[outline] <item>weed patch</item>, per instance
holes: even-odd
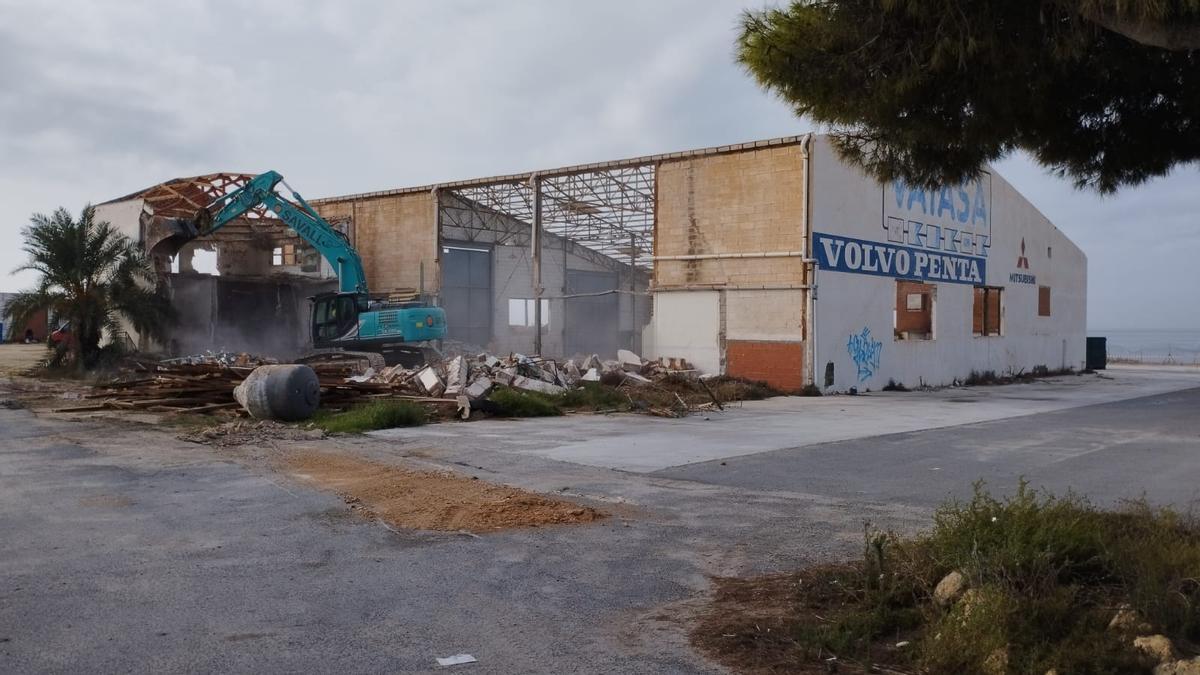
[[[621,411],[628,410],[630,406],[629,398],[615,389],[592,382],[585,382],[580,386],[568,391],[557,398],[557,403],[564,408],[574,410],[586,410],[597,411],[602,410]]]
[[[907,539],[889,533],[867,532],[862,559],[759,579],[717,579],[713,605],[691,636],[696,647],[738,672],[829,672],[829,659],[835,659],[842,672],[916,672],[938,674],[1003,672],[1022,673],[1151,673],[1155,664],[1131,644],[1135,635],[1164,634],[1186,655],[1200,642],[1200,527],[1192,518],[1138,501],[1114,511],[1098,509],[1078,495],[1050,496],[1021,485],[1013,497],[994,499],[979,484],[971,501],[947,503],[937,511],[931,532]],[[938,582],[955,570],[965,578],[966,592],[939,597]],[[1121,606],[1138,618],[1126,627],[1110,627]]]
[[[541,417],[562,415],[563,411],[559,406],[559,397],[550,396],[533,392],[526,392],[501,387],[490,394],[489,399],[492,403],[491,412],[497,416],[506,417]]]
[[[341,412],[320,411],[309,421],[313,426],[332,433],[357,433],[388,428],[418,426],[424,424],[428,418],[427,411],[421,405],[407,401],[376,401]]]

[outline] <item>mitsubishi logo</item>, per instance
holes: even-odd
[[[1029,269],[1030,267],[1029,261],[1025,254],[1026,252],[1026,246],[1024,238],[1022,238],[1020,244],[1020,254],[1017,261],[1017,267],[1021,269]]]

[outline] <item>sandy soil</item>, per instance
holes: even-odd
[[[302,453],[286,460],[286,469],[299,479],[337,492],[354,508],[369,517],[379,519],[394,527],[446,531],[466,531],[480,533],[506,529],[547,525],[585,523],[599,520],[607,515],[592,508],[522,490],[449,473],[412,471],[342,455],[319,453]]]
[[[22,344],[2,343],[0,347],[0,376],[21,374],[34,366],[46,355],[47,349],[44,344]]]

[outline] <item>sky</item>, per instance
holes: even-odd
[[[0,291],[18,290],[34,281],[30,274],[6,275],[23,261],[19,234],[31,214],[104,201],[171,178],[221,171],[279,171],[308,198],[432,183],[805,133],[815,128],[753,82],[733,60],[733,47],[741,10],[761,7],[761,0],[645,0],[375,1],[258,0],[254,2],[98,0],[94,2],[0,0]],[[1019,154],[996,164],[999,171],[1085,251],[1089,259],[1089,329],[1200,330],[1200,170],[1193,166],[1109,198],[1076,190]]]

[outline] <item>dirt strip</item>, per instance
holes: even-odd
[[[508,529],[552,525],[589,523],[605,518],[606,514],[589,507],[523,490],[450,473],[414,471],[346,456],[323,453],[303,453],[287,459],[286,469],[301,480],[337,492],[352,507],[368,517],[379,519],[396,528],[482,533]]]

